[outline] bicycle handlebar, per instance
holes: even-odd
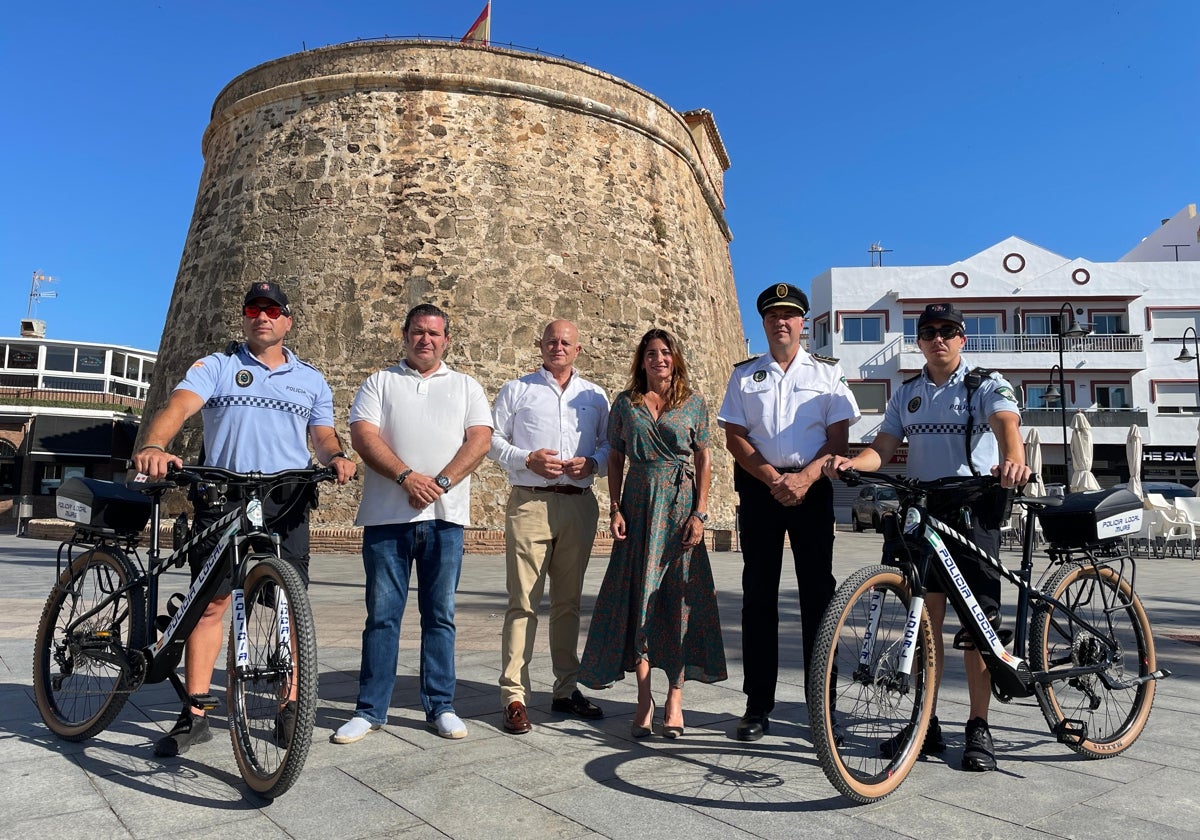
[[[180,469],[169,463],[165,480],[153,482],[134,480],[128,484],[129,488],[149,495],[169,489],[209,482],[238,486],[261,486],[289,481],[317,483],[336,479],[336,471],[330,467],[309,467],[285,470],[273,473],[252,472],[242,473],[206,465],[184,465]]]

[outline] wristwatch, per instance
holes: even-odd
[[[329,460],[332,462],[332,460],[339,458],[350,460],[349,456],[343,451],[339,451],[331,456]]]
[[[451,487],[452,482],[447,476],[440,474],[434,478],[436,484],[444,491],[448,491]]]
[[[708,518],[708,514],[705,512],[696,511],[692,511],[690,515],[696,518],[703,524],[707,523]]]
[[[411,468],[405,470],[399,474],[395,480],[398,485],[402,485],[408,477],[413,471]]]

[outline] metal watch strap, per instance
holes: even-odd
[[[400,473],[395,480],[398,485],[403,485],[407,477],[414,471],[410,468]]]

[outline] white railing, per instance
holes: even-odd
[[[965,352],[973,353],[988,352],[1011,353],[1036,352],[1058,352],[1060,338],[1055,335],[1032,335],[982,334],[968,336]],[[1091,352],[1143,352],[1143,335],[1091,335],[1080,338],[1062,338],[1063,351],[1068,353]],[[902,343],[902,352],[920,352],[915,338],[906,336]]]

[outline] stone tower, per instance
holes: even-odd
[[[614,395],[624,387],[637,340],[651,325],[669,329],[681,339],[697,388],[709,401],[715,472],[710,507],[716,528],[733,525],[732,466],[714,419],[730,368],[744,350],[728,245],[731,235],[723,214],[723,172],[730,165],[710,112],[678,113],[651,95],[611,75],[569,61],[501,49],[422,41],[382,41],[339,45],[292,55],[259,66],[234,79],[218,96],[203,140],[204,170],[159,350],[159,366],[148,404],[159,407],[193,360],[240,336],[239,306],[249,281],[267,278],[280,282],[292,300],[296,324],[287,344],[324,373],[334,392],[338,426],[346,441],[349,404],[365,376],[400,359],[402,316],[415,303],[434,302],[452,315],[452,343],[445,361],[480,380],[491,400],[504,381],[538,366],[536,342],[545,323],[559,317],[577,321],[585,346],[578,368]],[[507,486],[502,471],[488,460],[473,478],[473,525],[501,529]],[[358,485],[325,493],[315,521],[340,525],[353,521]],[[194,454],[199,444],[195,420],[175,447]]]

